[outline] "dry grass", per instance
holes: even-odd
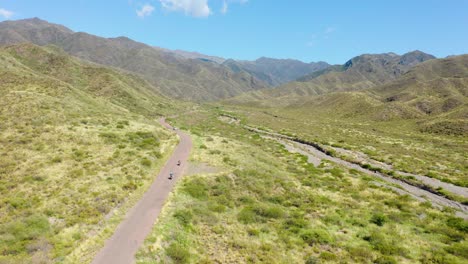
[[[467,260],[462,249],[466,247],[466,224],[454,217],[452,212],[443,212],[374,184],[374,179],[354,171],[331,164],[318,168],[306,163],[306,158],[297,154],[291,154],[275,142],[265,140],[232,124],[219,121],[216,113],[200,112],[177,120],[179,126],[189,128],[195,140],[195,146],[192,157],[195,162],[203,162],[220,169],[220,173],[195,175],[186,177],[171,196],[151,235],[147,239],[137,256],[137,263],[304,263],[326,262],[333,263],[410,263],[442,260],[448,263],[461,263]]]

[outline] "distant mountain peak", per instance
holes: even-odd
[[[416,51],[412,51],[405,54],[400,57],[400,64],[405,65],[413,66],[419,63],[426,61],[426,60],[435,59],[436,57],[432,55],[428,54],[418,50],[414,50]]]

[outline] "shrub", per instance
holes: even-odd
[[[382,256],[378,258],[373,262],[376,264],[397,264],[397,262],[393,257],[389,256]]]
[[[190,223],[193,217],[193,215],[191,211],[189,210],[179,210],[174,213],[174,218],[175,218],[184,226],[188,226]]]
[[[47,234],[50,230],[49,222],[48,222],[47,218],[41,215],[33,215],[28,217],[17,219],[13,222],[0,226],[0,234],[2,238],[7,238],[7,240],[1,239],[0,242],[7,242],[6,248],[0,243],[0,248],[2,251],[2,255],[6,255],[13,254],[18,255],[23,252],[27,251],[28,246]]]
[[[280,207],[276,206],[267,207],[263,206],[255,206],[253,209],[256,214],[263,217],[268,218],[281,218],[284,214],[284,212]]]
[[[118,143],[120,140],[119,136],[117,134],[110,132],[103,132],[105,133],[100,133],[99,137],[103,138],[106,143]]]
[[[290,231],[294,233],[298,233],[301,229],[307,227],[309,223],[304,219],[300,216],[295,216],[297,217],[292,217],[287,219],[283,224],[283,228]]]
[[[240,222],[246,224],[255,223],[259,221],[260,221],[260,219],[258,215],[253,211],[252,207],[248,206],[249,207],[245,207],[238,213],[237,217]]]
[[[205,199],[207,196],[207,186],[203,179],[197,178],[189,181],[185,183],[184,190],[186,193],[195,198],[200,199]]]
[[[312,246],[312,245],[317,244],[328,244],[332,242],[332,238],[328,232],[324,230],[320,229],[310,229],[305,231],[300,235],[300,236],[303,241]]]
[[[229,164],[231,161],[232,160],[228,157],[224,157],[223,160],[224,163]]]
[[[251,236],[258,236],[260,234],[259,230],[253,228],[249,228],[247,231],[248,235]]]
[[[347,251],[350,255],[353,260],[358,260],[355,262],[359,262],[358,261],[363,263],[368,262],[369,259],[372,259],[373,256],[372,251],[369,247],[365,246],[357,246],[353,247],[350,247],[346,249]]]
[[[444,249],[448,252],[454,255],[462,257],[466,259],[468,259],[468,242],[466,241],[462,241],[464,242],[455,243]]]
[[[153,134],[152,132],[147,132],[139,131],[137,132],[131,132],[126,134],[127,140],[134,145],[139,148],[144,149],[151,149],[155,147],[158,147],[160,144],[158,140]]]
[[[25,199],[21,197],[12,197],[7,201],[9,205],[15,209],[23,209],[29,207],[30,207],[30,201]]]
[[[335,167],[336,168],[333,168],[327,171],[329,172],[334,176],[340,178],[344,177],[343,176],[343,170],[340,169]]]
[[[72,151],[73,158],[77,161],[81,161],[87,157],[88,157],[88,153],[85,152],[85,151],[77,149],[72,149],[73,153]]]
[[[387,220],[386,216],[380,213],[376,213],[378,214],[375,214],[371,217],[370,222],[375,224],[379,226],[383,226],[384,224]]]
[[[62,158],[58,156],[57,156],[53,158],[52,158],[51,162],[54,163],[61,163],[62,162]]]
[[[440,249],[436,249],[438,250],[433,250],[430,252],[423,252],[423,256],[421,257],[420,262],[424,264],[443,263],[461,263],[458,261],[453,259],[455,258],[444,251]]]
[[[337,256],[334,254],[330,252],[326,251],[325,251],[320,254],[320,259],[326,260],[329,261],[333,261],[337,259]]]
[[[218,203],[214,203],[210,204],[208,208],[212,211],[214,212],[221,213],[226,211],[226,206],[223,205]]]
[[[468,233],[468,221],[466,221],[461,218],[456,217],[452,217],[447,220],[447,225],[462,232],[467,233]]]
[[[319,263],[319,259],[315,258],[317,257],[311,256],[309,257],[305,260],[305,264],[315,264]]]
[[[145,166],[146,167],[150,167],[152,163],[151,160],[150,160],[147,158],[143,158],[141,161],[141,165]]]
[[[189,263],[190,255],[190,254],[186,248],[178,243],[172,243],[166,250],[166,254],[176,263]]]
[[[131,181],[130,181],[126,183],[122,186],[123,191],[124,190],[133,190],[137,189],[137,186],[135,182]]]
[[[402,248],[398,246],[398,244],[391,241],[384,235],[378,232],[374,232],[369,236],[364,237],[364,240],[366,240],[371,244],[374,249],[379,251],[380,252],[385,255],[394,255],[398,254],[401,255],[404,253]]]

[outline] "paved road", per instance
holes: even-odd
[[[93,260],[92,264],[127,264],[135,262],[134,256],[152,229],[153,225],[159,214],[163,206],[166,199],[173,188],[178,178],[180,178],[187,162],[192,146],[192,142],[189,135],[177,129],[176,132],[180,138],[180,141],[171,157],[162,169],[149,189],[142,198],[127,214],[125,218],[120,224],[111,238],[107,240],[104,246]],[[170,125],[166,123],[164,118],[160,118],[160,123],[168,129],[173,129]],[[171,181],[168,178],[170,171],[174,172],[174,177]],[[177,166],[177,160],[181,160],[181,166]]]

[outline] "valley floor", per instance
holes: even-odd
[[[291,153],[280,143],[262,137],[259,133],[250,132],[234,122],[219,121],[220,111],[209,109],[171,120],[183,129],[188,129],[194,138],[194,150],[190,161],[217,169],[185,177],[170,197],[151,233],[137,255],[137,263],[348,263],[464,263],[468,260],[467,222],[455,216],[455,211],[447,207],[439,208],[401,192],[381,179],[369,176],[367,173],[325,160],[315,163],[300,153]]]

